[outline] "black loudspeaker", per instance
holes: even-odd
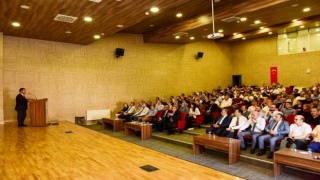
[[[122,48],[116,48],[115,53],[116,58],[123,56],[124,56],[124,49]]]
[[[196,58],[197,59],[202,58],[204,54],[203,52],[198,52]]]

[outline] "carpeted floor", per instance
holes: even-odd
[[[143,141],[137,136],[125,136],[123,131],[119,132],[114,132],[110,129],[103,129],[101,125],[91,125],[85,127],[105,134],[114,137],[148,148],[163,153],[182,159],[192,162],[215,169],[224,172],[234,175],[242,177],[242,178],[255,180],[274,179],[276,179],[271,176],[273,175],[273,170],[263,168],[255,166],[242,162],[237,163],[233,165],[228,165],[226,157],[220,157],[213,154],[209,151],[205,151],[204,153],[194,156],[192,152],[192,148],[162,141],[154,139],[147,140]],[[277,179],[285,180],[302,179],[306,178],[299,178],[295,176],[285,173],[276,178]],[[191,141],[184,135],[178,135],[175,137],[183,138],[187,141]]]

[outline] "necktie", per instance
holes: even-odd
[[[237,117],[236,126],[240,125],[239,124],[239,117]]]
[[[218,125],[222,120],[224,117],[223,117],[219,119],[216,124]]]
[[[272,128],[273,131],[276,127],[278,123],[277,121]]]
[[[253,134],[256,124],[257,123],[254,123],[254,124],[251,131]]]
[[[131,108],[131,106],[130,106],[126,112],[129,112]]]
[[[269,116],[268,119],[269,122],[272,116]]]
[[[143,112],[144,108],[139,112],[138,116],[139,115]]]

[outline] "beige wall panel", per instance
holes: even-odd
[[[283,84],[286,86],[294,85],[299,86],[309,86],[320,81],[320,51],[314,52],[310,52],[288,55],[277,56],[276,36],[271,36],[245,41],[238,42],[232,44],[232,65],[234,74],[241,74],[243,77],[243,83],[250,85],[262,85],[263,83],[270,84],[270,78],[269,71],[270,67],[274,66],[278,67],[278,77],[279,83]],[[307,74],[307,69],[311,69],[311,73]]]
[[[3,53],[4,45],[3,38],[3,34],[4,33],[0,32],[0,124],[3,124],[4,122],[4,88],[5,90],[4,85],[4,57]]]

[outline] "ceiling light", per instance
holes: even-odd
[[[320,29],[316,29],[316,32],[319,32],[320,30]]]
[[[124,27],[124,25],[118,24],[117,27],[120,28]]]
[[[245,40],[247,38],[243,37],[242,40]]]
[[[299,4],[294,4],[290,7],[295,7],[299,6]]]
[[[261,30],[265,28],[266,27],[262,26],[259,28]]]
[[[233,33],[234,36],[238,35],[238,33]]]
[[[191,38],[190,36],[190,40],[194,40],[196,38],[192,36]]]
[[[66,34],[71,34],[73,32],[69,31],[65,31]]]
[[[156,13],[159,12],[159,8],[157,7],[154,7],[150,8],[150,10],[152,13]]]
[[[260,24],[262,22],[259,20],[254,21],[255,24]]]
[[[30,9],[30,6],[24,5],[20,5],[20,8],[25,9]]]
[[[302,26],[300,26],[301,29],[305,27],[303,24]]]
[[[177,13],[176,16],[177,17],[179,18],[183,16],[183,14],[181,13]]]
[[[272,35],[274,33],[272,32],[268,32],[269,35]]]
[[[89,22],[93,21],[92,20],[92,18],[87,16],[88,17],[84,17],[84,21]]]
[[[297,22],[299,20],[297,19],[293,19],[292,22]]]
[[[204,31],[207,31],[209,29],[205,28]]]
[[[116,0],[117,2],[121,2],[123,0]]]
[[[20,27],[20,23],[16,22],[12,22],[12,26],[16,27]]]
[[[180,39],[180,36],[175,36],[175,39]]]
[[[247,18],[246,17],[242,17],[240,20],[241,22],[242,20],[242,22],[247,20]]]
[[[152,24],[148,26],[153,27],[155,26]]]
[[[224,31],[221,29],[217,31],[220,33],[222,33]]]
[[[94,39],[100,39],[100,35],[94,35]]]
[[[150,14],[147,10],[145,13],[145,15],[149,15]]]
[[[311,10],[308,6],[307,8],[305,8],[304,7],[303,12],[309,12]]]
[[[104,36],[104,33],[101,33],[102,36]]]

